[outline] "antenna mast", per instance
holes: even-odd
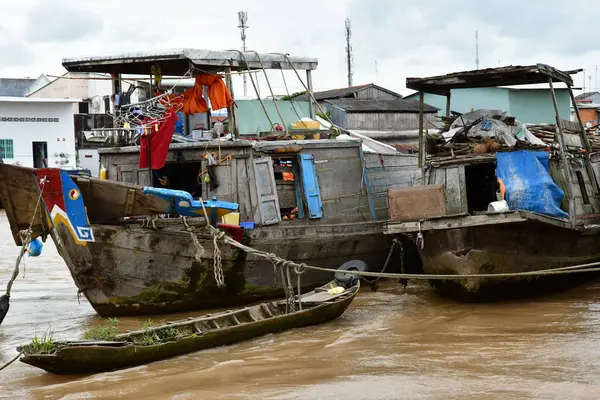
[[[351,33],[351,22],[349,18],[346,18],[345,23],[346,47],[346,52],[347,72],[348,86],[351,87],[352,85],[353,77],[352,64],[353,60],[352,55],[352,48],[350,43]]]
[[[238,27],[241,31],[242,49],[244,52],[247,50],[246,45],[246,29],[250,28],[247,26],[248,14],[246,11],[238,11],[238,19],[239,23]],[[243,90],[244,96],[247,96],[247,78],[246,74],[243,74]]]
[[[475,41],[476,46],[475,51],[476,49],[475,56],[475,61],[477,71],[479,68],[479,40],[478,31],[476,31],[475,34]]]

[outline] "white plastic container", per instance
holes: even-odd
[[[508,212],[509,208],[508,203],[504,200],[500,200],[502,201],[496,201],[489,203],[487,211],[487,213],[501,213]]]

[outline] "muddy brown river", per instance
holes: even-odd
[[[364,288],[345,314],[331,323],[287,332],[121,371],[85,376],[56,376],[18,362],[0,372],[0,398],[5,399],[183,399],[568,399],[600,399],[600,283],[590,283],[556,295],[501,304],[462,304],[437,297],[426,284],[412,281],[406,290],[390,282],[375,294]],[[25,269],[14,284],[9,313],[0,328],[0,365],[16,355],[15,346],[49,331],[57,338],[77,338],[91,325],[102,322],[83,297],[78,303],[75,287],[67,269],[49,240],[41,256],[25,260]],[[5,214],[0,210],[0,290],[3,294],[19,250],[12,240]],[[138,328],[147,318],[122,318],[119,323],[121,330]]]

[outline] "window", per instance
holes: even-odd
[[[13,147],[13,140],[11,139],[0,139],[0,157],[10,159],[14,158]]]
[[[301,203],[299,208],[298,206],[302,198],[299,183],[297,160],[295,156],[284,156],[282,157],[272,158],[276,188],[279,203],[281,218],[284,220],[299,218],[303,218],[303,208]]]
[[[89,103],[87,102],[79,102],[78,104],[78,108],[79,114],[89,114]]]

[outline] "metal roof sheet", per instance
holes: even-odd
[[[394,100],[355,99],[335,99],[333,100],[325,100],[325,102],[331,104],[348,112],[378,113],[385,112],[398,112],[419,113],[419,101],[402,99]],[[424,107],[424,112],[429,113],[437,112],[438,108],[425,104]]]
[[[234,71],[241,71],[249,69],[261,69],[261,60],[266,69],[292,69],[292,66],[299,70],[313,70],[317,68],[318,60],[313,58],[289,56],[289,60],[281,53],[263,53],[258,55],[252,51],[240,52],[236,50],[218,51],[185,48],[160,51],[142,52],[63,59],[62,64],[70,72],[88,72],[149,75],[152,64],[158,64],[163,75],[183,76],[192,66],[198,70],[212,73],[223,72],[229,67]]]
[[[464,88],[507,86],[542,83],[548,83],[550,79],[554,82],[562,82],[570,86],[574,85],[571,75],[581,71],[582,70],[566,71],[561,71],[553,67],[543,64],[537,64],[528,66],[511,66],[458,72],[445,75],[422,78],[406,78],[406,88],[423,92],[444,95],[449,94],[451,89]]]
[[[403,97],[400,94],[371,83],[367,84],[360,85],[343,88],[334,89],[316,92],[313,93],[316,101],[321,100],[341,98],[348,96],[365,89],[370,87],[374,87],[385,92],[397,96],[399,99]],[[309,95],[305,93],[294,97],[294,99],[299,101],[304,100],[309,100]]]

